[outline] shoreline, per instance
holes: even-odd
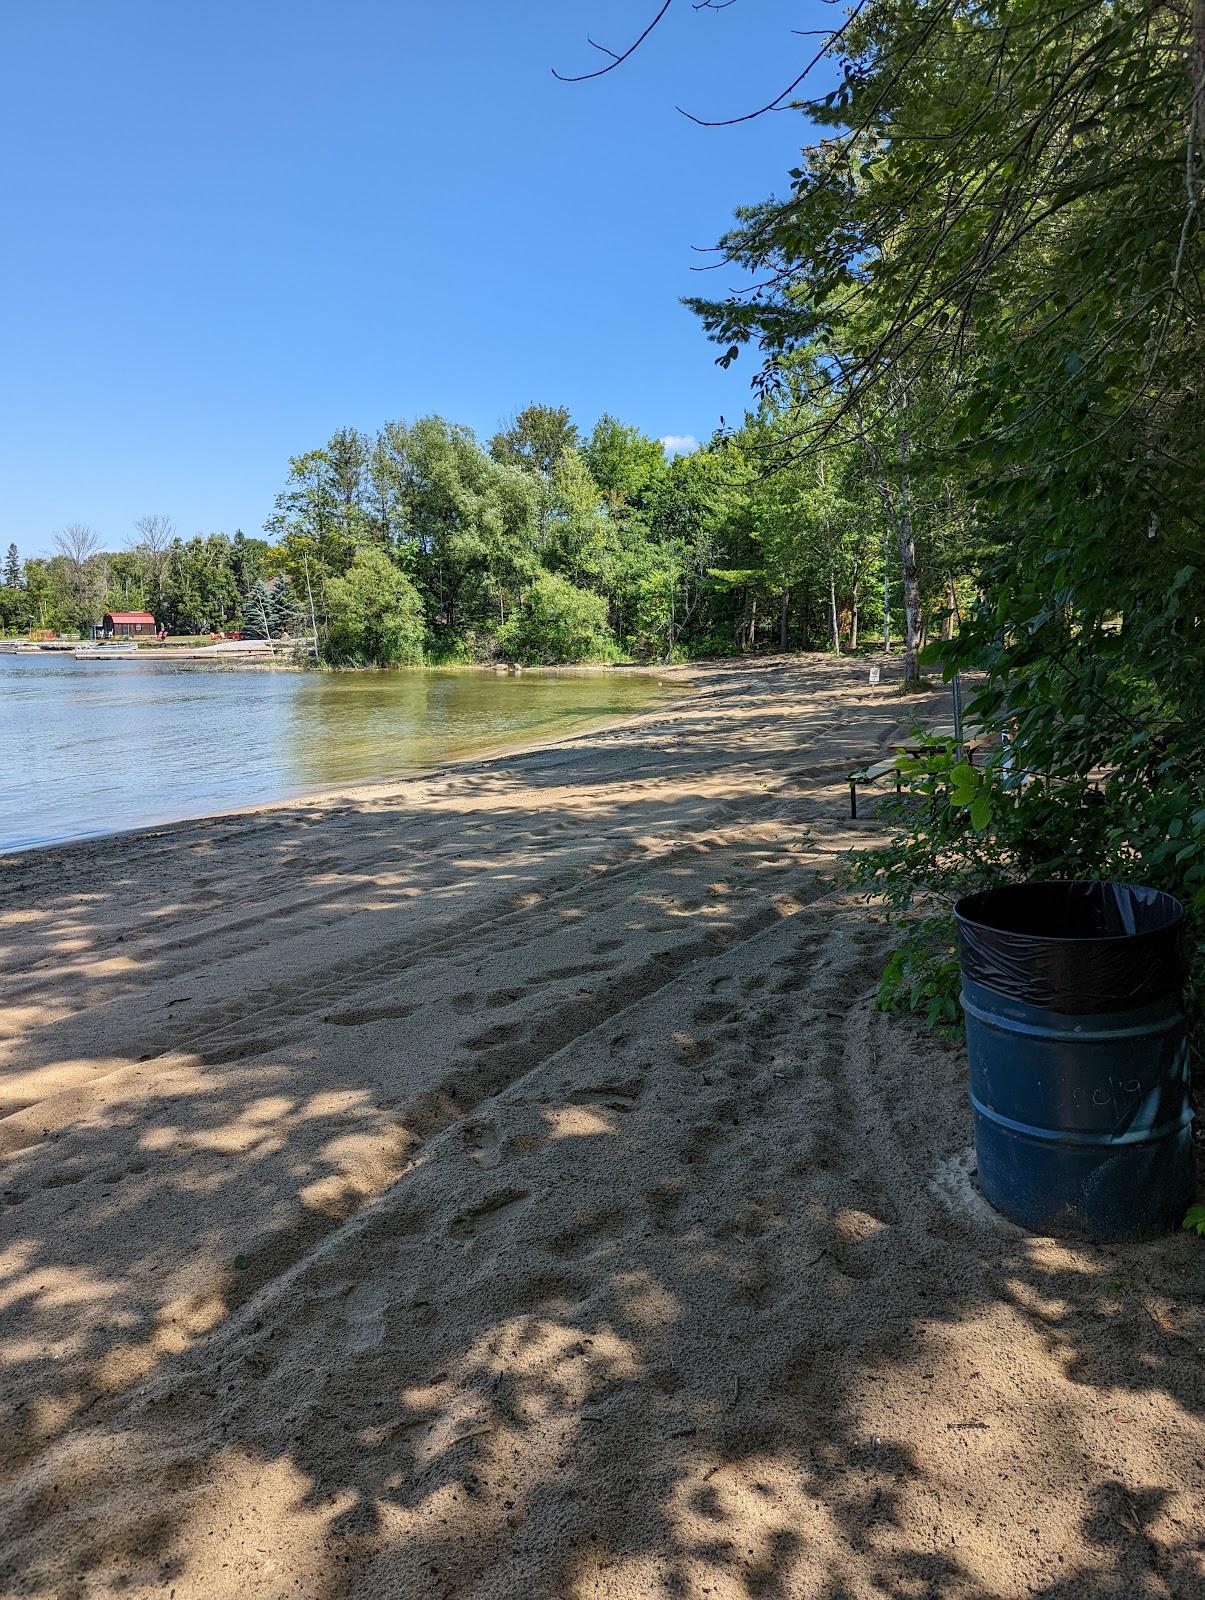
[[[418,768],[351,780],[336,786],[323,785],[294,791],[272,800],[142,823],[126,828],[101,829],[62,840],[41,841],[0,848],[0,875],[9,859],[45,852],[66,852],[107,840],[132,839],[150,834],[158,837],[194,824],[247,817],[300,805],[335,805],[342,801],[389,793],[405,784],[434,779],[476,766],[485,766],[542,751],[590,734],[623,727],[674,703],[681,697],[668,694],[641,711],[599,721],[588,719],[581,725],[549,738],[504,743],[458,760],[450,760],[430,768]],[[660,668],[656,676],[678,675],[687,683],[694,663]],[[586,676],[585,669],[543,668],[544,672],[574,671]],[[649,669],[631,669],[651,676]]]
[[[471,1600],[746,1600],[751,1593],[883,1595],[905,1574],[952,1597],[1114,1593],[1121,1558],[1125,1592],[1193,1591],[1201,1565],[1193,1496],[1205,1443],[1205,1253],[1189,1234],[1106,1250],[1029,1236],[989,1211],[976,1190],[965,1049],[875,1005],[894,928],[841,882],[846,853],[885,836],[871,802],[851,821],[844,775],[944,708],[944,692],[902,701],[858,662],[786,657],[692,668],[692,692],[598,730],[356,791],[22,854],[0,913],[0,1278],[1,1590],[36,1600],[174,1593],[177,1600],[456,1595]],[[1099,1535],[1102,1508],[1142,1527],[1122,1548]]]

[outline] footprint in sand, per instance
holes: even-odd
[[[463,1147],[467,1156],[485,1169],[496,1167],[501,1159],[501,1137],[495,1125],[489,1121],[467,1125],[462,1134]]]
[[[600,1209],[577,1212],[571,1219],[568,1226],[548,1242],[546,1248],[553,1254],[569,1260],[579,1260],[597,1255],[613,1247],[622,1230],[625,1220],[625,1213],[615,1209]]]
[[[469,1240],[497,1231],[503,1224],[514,1221],[530,1198],[530,1192],[517,1189],[503,1189],[477,1205],[466,1209],[454,1216],[449,1225],[449,1233],[455,1238]]]
[[[379,1006],[361,1008],[329,1013],[323,1020],[337,1026],[360,1026],[380,1021],[403,1020],[413,1014],[416,1007],[412,1005],[384,1004]]]
[[[527,989],[523,986],[495,990],[485,997],[485,1004],[492,1008],[499,1008],[511,1005],[525,994]]]
[[[644,1193],[644,1202],[658,1231],[663,1231],[667,1228],[686,1198],[687,1186],[681,1178],[665,1180]]]
[[[706,1001],[697,1006],[692,1013],[692,1020],[699,1024],[726,1022],[735,1019],[741,1014],[730,1005],[719,1001]]]
[[[53,1189],[76,1184],[82,1182],[87,1176],[87,1172],[83,1170],[74,1171],[70,1170],[61,1170],[48,1176],[41,1185],[41,1189]]]
[[[619,1112],[630,1112],[640,1097],[643,1089],[643,1079],[636,1075],[622,1080],[608,1080],[570,1092],[566,1097],[568,1103],[575,1105],[600,1105]]]
[[[217,1064],[232,1063],[268,1053],[277,1047],[278,1041],[256,1038],[226,1043],[217,1042],[204,1047],[198,1052],[206,1062]]]
[[[357,1284],[348,1297],[344,1308],[349,1330],[349,1346],[353,1351],[364,1352],[380,1346],[386,1338],[385,1315],[394,1303],[394,1290],[388,1283],[368,1280]]]
[[[523,1033],[523,1025],[516,1024],[499,1024],[464,1041],[466,1048],[474,1053],[486,1050],[495,1045],[510,1043]]]

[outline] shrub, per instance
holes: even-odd
[[[322,647],[323,658],[334,664],[390,666],[420,664],[423,658],[424,625],[421,599],[414,585],[382,550],[366,549],[358,551],[345,577],[330,579],[325,587],[329,621]]]
[[[577,587],[565,579],[552,574],[542,574],[533,581],[520,608],[498,629],[497,644],[504,655],[526,664],[549,664],[615,660],[618,650],[608,627],[608,610],[605,598]]]

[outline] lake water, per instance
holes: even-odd
[[[420,771],[518,743],[554,737],[641,709],[673,692],[669,680],[627,670],[511,676],[451,670],[350,673],[238,671],[134,661],[96,665],[45,652],[35,656],[0,656],[0,852],[260,804],[347,783]]]

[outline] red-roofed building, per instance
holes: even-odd
[[[150,613],[143,611],[105,613],[102,624],[102,633],[105,638],[153,638],[157,631],[155,619]]]

